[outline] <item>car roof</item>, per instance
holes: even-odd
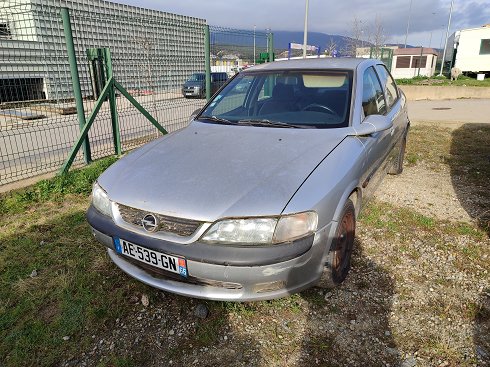
[[[256,72],[254,71],[277,70],[286,70],[309,69],[313,70],[324,69],[334,69],[353,70],[357,69],[359,65],[364,63],[370,65],[382,63],[379,61],[381,60],[360,58],[315,58],[311,59],[300,59],[277,61],[270,63],[261,64],[244,70],[243,73]]]

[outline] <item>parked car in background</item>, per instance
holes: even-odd
[[[184,84],[182,88],[182,93],[185,98],[194,97],[205,98],[206,92],[205,73],[193,73],[190,77]],[[211,95],[213,95],[217,90],[223,86],[228,79],[228,76],[226,72],[211,72]]]
[[[405,97],[382,62],[375,60],[334,58],[283,61],[259,65],[241,72],[233,79],[193,117],[188,127],[154,141],[122,158],[103,173],[94,185],[92,200],[87,216],[95,238],[107,247],[109,256],[118,267],[131,276],[156,288],[183,295],[205,299],[247,301],[283,297],[315,285],[336,286],[347,277],[354,244],[356,219],[366,198],[370,196],[386,173],[398,174],[402,172],[409,122]]]

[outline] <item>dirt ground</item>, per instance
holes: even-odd
[[[377,191],[376,196],[379,200],[413,209],[423,214],[443,220],[471,222],[471,217],[462,205],[458,197],[451,173],[450,168],[444,165],[438,165],[436,170],[424,163],[410,166],[405,165],[403,174],[398,176],[387,175]],[[417,120],[411,122],[412,127],[435,126],[453,131],[463,126],[462,120],[448,121],[445,115],[439,117],[430,115],[435,121],[428,122]],[[416,119],[422,117],[427,107],[425,102],[430,102],[429,106],[435,106],[434,101],[420,101],[416,106],[417,110],[413,114]],[[450,101],[454,107],[456,101]],[[437,122],[436,118],[445,119]]]

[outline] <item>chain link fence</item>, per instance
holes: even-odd
[[[231,75],[251,65],[257,64],[269,61],[269,33],[258,31],[252,31],[233,29],[215,26],[210,26],[210,42],[211,72],[226,72]]]
[[[0,185],[57,170],[63,163],[79,135],[80,128],[77,116],[63,24],[60,12],[64,6],[69,10],[85,115],[90,114],[107,78],[105,67],[101,59],[101,50],[109,49],[112,57],[113,73],[115,79],[169,132],[185,127],[192,112],[205,104],[203,98],[184,98],[183,86],[192,74],[205,72],[205,20],[97,0],[5,0],[0,3]],[[268,45],[273,39],[264,32],[245,31],[210,26],[210,56],[212,73],[225,73],[229,77],[248,65],[265,61]],[[125,152],[158,137],[159,133],[134,106],[121,95],[116,100],[122,148]],[[109,102],[104,102],[89,133],[92,160],[114,154],[114,147]],[[83,155],[80,151],[75,160],[76,165],[83,164]],[[222,84],[224,80],[217,80],[215,90]]]
[[[181,87],[190,74],[204,70],[204,20],[101,1],[9,0],[0,3],[0,99],[0,185],[58,169],[63,162],[78,136],[79,130],[63,26],[60,13],[62,7],[69,7],[85,114],[90,113],[101,87],[96,83],[104,80],[103,69],[94,54],[94,49],[107,48],[111,49],[114,77],[170,132],[185,126],[192,111],[203,105],[204,100],[186,100],[182,98]],[[156,129],[126,100],[121,97],[116,99],[123,150],[128,150],[158,136]],[[114,153],[109,105],[104,103],[89,134],[93,160]],[[80,153],[74,163],[83,163]]]

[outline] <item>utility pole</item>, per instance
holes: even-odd
[[[442,76],[443,69],[445,60],[445,56],[447,49],[448,38],[451,20],[453,6],[454,0],[451,0],[450,10],[449,15],[447,28],[446,33],[445,44],[443,53],[442,58],[441,66],[439,76]]]
[[[412,0],[410,0],[409,12],[408,16],[407,25],[405,41],[404,48],[406,48],[407,44],[408,35],[409,31],[410,21],[411,16]]]
[[[429,45],[428,47],[431,48],[432,37],[433,31],[433,29],[430,34]],[[435,16],[436,14],[435,12],[431,12],[433,13],[431,14]]]
[[[306,58],[307,38],[307,34],[308,20],[308,7],[309,0],[306,0],[305,14],[304,25],[304,33],[303,52],[303,58]]]
[[[256,56],[256,25],[254,25],[254,30],[253,47],[253,52],[254,58],[253,62],[254,66],[256,63],[256,59],[257,61]]]

